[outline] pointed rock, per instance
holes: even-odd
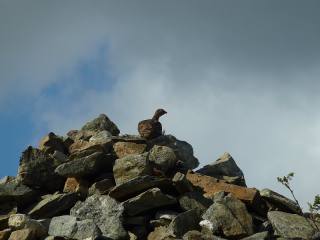
[[[111,133],[111,134],[115,136],[119,135],[120,131],[114,122],[113,122],[104,114],[100,114],[98,117],[93,120],[88,122],[83,126],[81,130],[86,130],[93,131],[97,132],[106,130],[107,131]]]
[[[217,159],[214,163],[207,165],[196,171],[198,173],[216,178],[222,180],[230,181],[231,180],[236,184],[238,183],[239,185],[246,186],[244,176],[242,170],[238,167],[236,163],[232,157],[229,153],[224,153],[221,157]]]

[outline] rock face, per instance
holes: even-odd
[[[70,210],[70,214],[76,217],[81,220],[91,219],[99,228],[101,231],[103,236],[108,237],[112,239],[124,239],[127,237],[127,233],[123,227],[122,223],[123,221],[123,213],[124,209],[123,206],[113,199],[108,196],[103,195],[101,196],[97,195],[93,195],[88,197],[85,202],[79,202]]]
[[[152,174],[150,163],[147,157],[149,155],[146,153],[142,154],[134,155],[129,155],[125,157],[116,160],[113,169],[114,176],[116,184],[118,185],[137,177],[141,176],[150,175]]]
[[[243,173],[229,153],[225,153],[218,160],[195,171],[191,170],[199,165],[198,159],[193,154],[193,150],[190,144],[171,135],[163,135],[149,139],[134,135],[119,135],[119,129],[104,113],[97,118],[87,123],[79,130],[72,130],[62,137],[50,133],[40,140],[39,149],[30,147],[22,153],[17,177],[5,177],[0,180],[0,240],[96,240],[100,239],[117,240],[198,240],[255,239],[259,240],[266,239],[319,239],[315,224],[310,221],[311,214],[303,214],[295,202],[269,189],[260,190],[246,186]]]

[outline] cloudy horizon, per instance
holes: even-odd
[[[285,189],[275,179],[290,172],[296,173],[293,183],[298,199],[303,203],[313,200],[313,196],[320,193],[315,184],[318,180],[317,171],[320,166],[320,115],[316,110],[320,102],[319,90],[320,56],[320,30],[319,1],[208,1],[112,1],[47,1],[33,0],[25,2],[11,0],[0,2],[0,99],[2,140],[1,176],[16,174],[20,154],[27,145],[36,145],[40,138],[50,131],[64,135],[68,130],[77,128],[100,113],[106,113],[118,126],[122,133],[137,133],[136,126],[140,120],[150,117],[156,108],[164,107],[169,113],[161,119],[166,132],[190,143],[202,166],[214,161],[225,152],[229,152],[243,171],[248,185],[259,189],[270,188],[289,197]]]

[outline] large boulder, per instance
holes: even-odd
[[[152,188],[142,193],[137,196],[130,199],[129,199],[123,203],[123,205],[125,209],[125,213],[130,216],[134,216],[152,209],[156,209],[157,208],[174,204],[177,202],[175,198],[169,195],[163,194],[159,188]]]
[[[101,172],[106,172],[111,171],[113,162],[114,162],[114,157],[110,154],[106,154],[102,152],[95,152],[91,154],[90,155],[78,158],[75,159],[63,164],[59,165],[55,170],[56,173],[61,176],[68,177],[75,177],[92,176],[97,174]]]
[[[268,212],[268,218],[272,225],[274,230],[274,235],[289,239],[311,239],[315,232],[315,227],[313,227],[311,222],[306,219],[305,217],[295,214],[287,213],[279,211],[272,211]]]
[[[177,158],[177,160],[181,161],[183,164],[183,168],[186,169],[193,169],[197,167],[198,167],[199,163],[198,159],[193,155],[193,149],[191,145],[185,141],[178,140],[178,139],[171,135],[163,135],[159,137],[148,141],[149,147],[151,148],[155,145],[165,146],[170,147],[174,151]]]
[[[142,154],[132,155],[128,155],[122,158],[116,160],[114,165],[113,167],[113,171],[116,184],[118,185],[137,177],[147,175],[151,175],[152,171],[149,160],[148,159],[148,153],[144,153]]]
[[[224,153],[223,155],[214,162],[212,164],[206,165],[195,172],[205,175],[211,176],[215,178],[224,180],[228,181],[232,180],[234,184],[235,183],[245,186],[245,182],[244,175],[242,171],[237,165],[233,158],[232,157],[229,153]]]
[[[58,165],[63,164],[59,160],[50,156],[44,152],[38,149],[33,148],[30,146],[23,152],[21,157],[19,166],[17,179],[24,184],[33,188],[39,188],[48,191],[54,191],[62,188],[64,182],[64,178],[55,173],[55,169]]]
[[[97,132],[106,130],[107,131],[111,133],[111,134],[115,136],[119,135],[120,131],[114,122],[113,122],[104,114],[100,114],[98,117],[93,120],[86,123],[81,129],[82,130],[86,130],[93,131]]]
[[[150,162],[158,169],[164,173],[168,173],[168,171],[173,169],[176,166],[177,158],[174,151],[170,147],[157,145],[154,145],[150,151],[149,158]]]
[[[55,194],[47,196],[33,207],[28,213],[32,218],[40,219],[43,218],[48,218],[62,214],[69,210],[70,208],[74,206],[74,205],[78,199],[78,195],[75,193],[68,193],[66,194]]]
[[[81,220],[92,219],[94,223],[98,226],[101,231],[103,236],[106,237],[117,240],[124,239],[128,236],[122,224],[123,220],[123,215],[124,209],[122,205],[112,198],[108,196],[104,195],[99,196],[95,194],[89,197],[83,202],[79,202],[70,210],[70,214],[76,217]]]
[[[260,191],[260,195],[269,203],[271,211],[272,210],[280,210],[291,213],[301,214],[301,210],[297,203],[290,199],[284,196],[269,189],[264,189]]]
[[[225,195],[225,192],[218,192],[214,197],[214,202],[209,208],[203,215],[202,218],[209,221],[212,225],[212,232],[215,233],[220,230],[222,231],[224,235],[228,238],[236,238],[238,239],[242,237],[248,236],[253,234],[253,223],[251,215],[248,212],[244,203],[239,200],[231,194]]]
[[[95,239],[101,235],[101,231],[100,230],[93,221],[92,219],[89,219],[78,221],[76,217],[67,215],[63,215],[63,216],[54,217],[50,222],[49,229],[49,235],[54,236],[80,240],[91,239]]]

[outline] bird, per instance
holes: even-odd
[[[165,114],[168,113],[163,109],[157,109],[151,119],[143,120],[138,123],[138,131],[141,137],[146,139],[149,140],[160,136],[163,135],[161,122],[160,124],[159,119],[159,118]]]

